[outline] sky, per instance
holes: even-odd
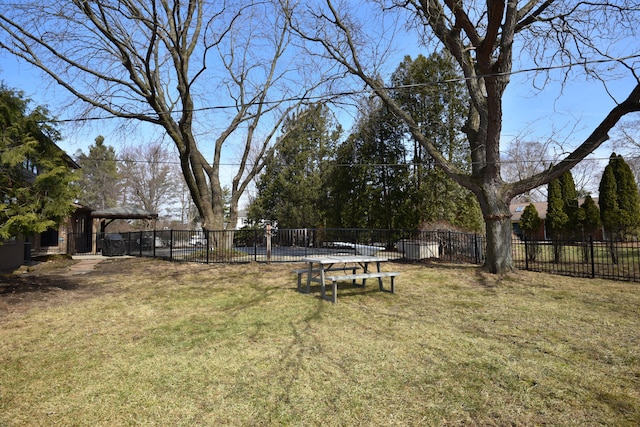
[[[510,140],[517,137],[532,140],[544,140],[552,134],[556,134],[556,139],[563,141],[568,148],[574,148],[581,143],[615,105],[613,101],[599,82],[573,82],[561,92],[559,85],[553,84],[540,93],[534,93],[530,82],[531,72],[515,75],[504,97],[503,150]],[[63,89],[42,78],[39,71],[33,69],[27,64],[22,64],[3,53],[0,57],[0,79],[9,87],[24,91],[27,97],[33,98],[33,105],[47,105],[53,115],[61,119],[70,118],[67,112],[59,109],[60,103],[57,99],[65,98],[66,94]],[[87,154],[89,145],[94,143],[94,139],[99,135],[105,136],[107,144],[112,145],[119,151],[124,143],[128,145],[151,142],[162,136],[157,131],[152,133],[144,128],[126,136],[115,130],[116,120],[87,121],[80,126],[62,125],[63,140],[58,145],[72,156],[79,149]],[[634,86],[632,78],[612,83],[609,87],[620,101],[625,98]],[[612,151],[610,143],[606,143],[588,158],[601,159],[605,163]],[[347,122],[353,119],[350,115],[341,115],[340,119]],[[349,123],[341,123],[348,128]]]
[[[506,148],[509,141],[515,138],[530,140],[545,140],[552,136],[563,144],[563,148],[568,152],[579,145],[615,105],[600,82],[571,79],[565,88],[551,82],[541,93],[535,93],[532,87],[533,73],[528,72],[514,75],[505,95],[503,107],[504,113],[503,122],[502,149]],[[60,109],[63,99],[68,99],[64,89],[41,77],[40,72],[2,52],[0,56],[0,80],[8,87],[24,91],[27,97],[33,98],[34,105],[46,105],[55,117],[62,120],[70,118],[69,112]],[[145,126],[126,135],[115,130],[118,123],[114,120],[84,122],[81,126],[62,125],[61,130],[64,138],[58,145],[72,156],[78,149],[88,153],[88,147],[98,135],[103,135],[107,144],[112,145],[119,151],[126,144],[154,142],[163,135],[159,131],[150,132]],[[624,99],[636,84],[631,78],[617,82],[610,82],[609,90],[620,100]],[[414,46],[413,50],[400,50],[389,60],[390,70],[394,69],[406,53],[414,56],[420,51]],[[601,159],[603,169],[611,152],[610,144],[606,144],[589,157],[593,159]],[[340,120],[350,121],[354,118],[342,114]],[[233,153],[227,153],[227,162],[233,162]],[[230,180],[232,167],[225,175]],[[341,123],[347,130],[351,123]],[[211,158],[211,153],[205,151],[206,158]]]

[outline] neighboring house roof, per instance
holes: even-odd
[[[53,143],[53,144],[56,148],[62,152],[62,156],[65,161],[68,165],[70,167],[74,169],[81,169],[81,166],[68,155],[64,150],[60,148],[57,144]]]
[[[547,210],[547,202],[526,202],[524,203],[515,203],[510,205],[511,218],[512,222],[519,222],[524,210],[529,204],[533,204],[537,211],[538,215],[541,219],[545,219]]]
[[[547,207],[547,202],[526,202],[522,203],[514,203],[510,205],[511,221],[514,222],[519,222],[521,217],[524,210],[529,204],[533,204],[538,212],[538,216],[542,219],[546,219]],[[598,198],[593,197],[593,199],[597,206],[598,204]],[[579,199],[578,203],[581,205],[584,201],[584,199]]]

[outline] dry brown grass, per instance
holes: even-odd
[[[322,301],[316,296],[296,293],[292,264],[213,266],[171,263],[146,259],[115,259],[102,262],[94,273],[57,279],[40,275],[38,280],[59,284],[36,298],[33,289],[1,295],[0,327],[0,425],[484,425],[640,425],[639,285],[520,272],[504,277],[488,276],[475,267],[392,265],[401,272],[395,295],[342,285],[336,306]]]

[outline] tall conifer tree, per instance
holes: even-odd
[[[600,184],[599,193],[600,216],[604,227],[610,238],[615,239],[625,238],[628,234],[636,234],[640,225],[640,199],[637,186],[630,168],[621,156],[612,153],[608,164],[605,168]]]
[[[594,234],[601,227],[600,210],[591,196],[587,194],[580,208],[580,224],[583,234],[583,238]]]
[[[578,194],[575,187],[575,183],[571,171],[566,171],[559,179],[562,201],[563,199],[563,208],[567,218],[567,222],[564,227],[563,234],[565,238],[570,238],[575,236],[578,228]]]
[[[95,138],[95,144],[90,145],[88,155],[80,151],[77,155],[77,161],[82,168],[82,178],[79,182],[80,190],[79,202],[94,209],[104,209],[114,207],[118,205],[121,192],[121,178],[117,168],[117,160],[115,148],[104,143],[105,139],[102,135]]]
[[[550,182],[548,186],[547,197],[547,204],[546,225],[547,235],[553,239],[561,238],[568,223],[569,219],[564,209],[564,202],[562,196],[562,190],[560,180],[557,179]]]
[[[387,229],[416,227],[409,213],[414,209],[407,194],[409,183],[407,166],[403,165],[406,151],[403,141],[403,134],[395,118],[378,99],[374,98],[361,107],[361,115],[352,133],[337,149],[335,161],[337,165],[329,182],[333,210],[336,214],[329,218],[330,226],[339,227],[382,228]]]
[[[569,218],[564,209],[564,201],[562,195],[562,189],[559,178],[550,182],[548,186],[548,192],[546,224],[547,235],[553,240],[554,256],[555,262],[559,262],[562,248],[562,240],[569,222]]]
[[[300,115],[292,115],[284,122],[284,136],[279,140],[272,156],[267,159],[264,171],[260,176],[257,185],[257,196],[249,208],[249,217],[255,221],[267,219],[277,221],[280,228],[320,227],[325,225],[326,183],[330,160],[341,129],[334,123],[327,107],[321,104],[310,106]]]

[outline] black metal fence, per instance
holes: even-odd
[[[513,241],[513,257],[516,268],[533,271],[576,277],[600,278],[630,281],[640,281],[640,242],[604,241],[598,241],[591,238],[585,241],[556,240],[550,241],[522,240],[518,239]]]
[[[392,260],[436,260],[455,263],[483,264],[485,259],[485,239],[482,235],[445,231],[426,231],[351,229],[275,229],[269,232],[258,229],[242,230],[204,231],[182,230],[160,230],[120,233],[115,241],[102,234],[92,236],[82,235],[70,235],[68,241],[68,254],[99,253],[113,256],[122,254],[162,258],[178,262],[221,263],[265,262],[294,262],[308,256],[325,255],[376,254]],[[640,282],[640,242],[595,241],[591,238],[586,241],[537,241],[514,238],[512,247],[514,266],[518,269],[577,277],[602,278]]]
[[[436,259],[451,262],[480,264],[484,262],[484,239],[481,235],[443,231],[421,231],[354,229],[275,229],[269,232],[258,229],[244,230],[203,231],[181,230],[159,230],[117,233],[127,255],[156,257],[176,261],[209,263],[266,262],[291,262],[313,255],[381,254],[389,259],[409,259],[413,260]],[[92,236],[70,234],[68,240],[68,254],[101,253],[105,255],[118,255],[110,235],[99,234]]]

